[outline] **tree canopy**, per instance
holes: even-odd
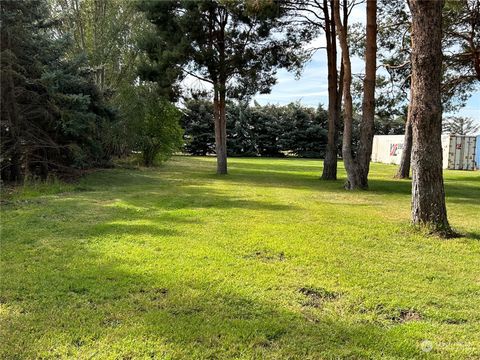
[[[308,38],[309,31],[305,28],[292,32],[284,20],[289,11],[281,2],[269,1],[155,1],[145,0],[139,2],[138,7],[155,27],[155,31],[145,37],[142,46],[148,57],[139,69],[142,78],[157,82],[165,95],[174,98],[178,96],[179,82],[189,76],[202,80],[213,87],[213,95],[217,165],[217,173],[227,173],[226,113],[225,108],[227,95],[232,98],[245,98],[258,92],[267,93],[275,82],[275,72],[278,67],[292,68],[301,66],[303,60],[300,41]]]

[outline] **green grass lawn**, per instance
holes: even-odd
[[[340,180],[333,182],[320,181],[321,161],[289,159],[229,159],[229,176],[215,176],[215,158],[176,157],[162,167],[150,169],[113,169],[94,172],[75,185],[57,184],[24,189],[6,200],[2,208],[0,320],[0,359],[67,358],[132,359],[480,359],[480,172],[446,171],[445,180],[450,223],[467,237],[450,240],[424,236],[409,226],[410,182],[391,179],[396,167],[372,163],[369,192],[347,192],[343,190],[344,170],[340,169]]]

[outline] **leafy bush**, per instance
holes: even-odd
[[[151,84],[146,84],[133,87],[125,88],[119,99],[118,105],[121,113],[124,118],[122,123],[117,130],[125,135],[123,136],[117,136],[118,139],[125,142],[124,147],[132,151],[139,151],[142,155],[143,164],[146,166],[152,166],[155,160],[163,161],[170,157],[173,153],[181,149],[183,143],[182,139],[183,131],[180,125],[181,113],[174,105],[159,95],[156,85]]]

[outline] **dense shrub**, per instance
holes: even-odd
[[[47,2],[38,0],[26,0],[22,1],[1,1],[1,21],[2,25],[1,40],[1,155],[0,159],[1,179],[8,182],[20,182],[25,177],[47,179],[49,172],[62,173],[71,173],[74,169],[104,165],[110,161],[110,155],[103,146],[105,130],[115,119],[115,114],[106,103],[103,93],[99,91],[84,57],[69,57],[65,56],[70,44],[69,39],[59,36],[56,32],[51,19]]]
[[[175,152],[181,149],[183,143],[182,138],[183,131],[180,125],[182,114],[174,105],[159,95],[157,86],[152,83],[148,83],[139,86],[126,88],[119,98],[118,106],[123,118],[123,126],[119,127],[119,131],[126,134],[117,137],[124,142],[125,149],[141,152],[144,166],[152,166],[155,160],[164,161]]]

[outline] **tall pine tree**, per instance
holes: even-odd
[[[275,81],[275,69],[280,66],[290,68],[300,65],[303,59],[293,51],[300,48],[299,41],[309,36],[306,29],[293,32],[286,31],[284,20],[288,14],[280,1],[236,1],[217,0],[195,1],[158,1],[146,0],[139,3],[139,7],[156,27],[156,32],[144,41],[143,47],[149,59],[140,70],[143,79],[153,80],[166,89],[170,96],[174,95],[175,84],[189,75],[208,83],[213,87],[213,96],[217,170],[218,174],[227,174],[227,145],[226,106],[227,94],[233,97],[239,97],[268,92]]]

